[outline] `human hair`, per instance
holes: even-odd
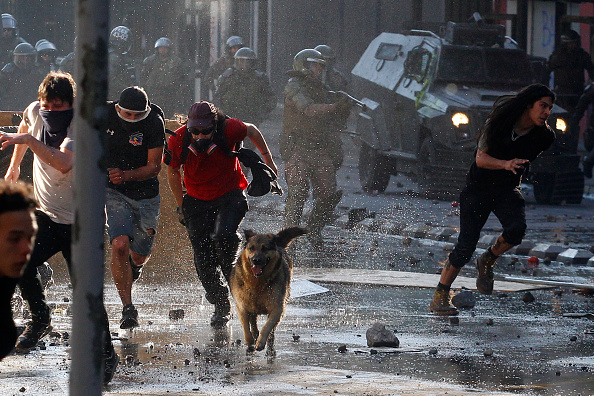
[[[33,185],[22,182],[11,183],[4,180],[0,180],[0,214],[9,212],[33,209],[37,207],[37,202],[34,197],[32,186]]]
[[[51,101],[57,99],[67,102],[72,106],[76,92],[76,84],[71,74],[63,72],[55,72],[51,71],[46,76],[39,86],[38,91],[38,99],[50,102]]]
[[[534,105],[535,102],[544,97],[551,97],[554,103],[555,98],[555,94],[546,86],[542,84],[533,84],[521,89],[516,95],[505,95],[500,97],[496,100],[481,132],[478,137],[479,140],[484,133],[487,148],[492,147],[497,144],[500,137],[508,133],[526,110]]]

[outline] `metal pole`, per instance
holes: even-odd
[[[104,212],[106,176],[99,165],[103,150],[100,134],[106,127],[106,108],[108,64],[107,59],[109,0],[76,0],[76,57],[75,78],[78,84],[75,102],[74,131],[74,166],[73,171],[74,207],[75,218],[72,231],[73,248],[72,252],[73,270],[73,313],[71,350],[70,395],[101,395],[103,378],[103,366],[102,362],[104,339],[102,320],[103,305],[104,243]]]

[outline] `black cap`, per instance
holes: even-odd
[[[149,104],[148,97],[146,93],[142,88],[137,86],[133,86],[124,89],[121,94],[118,103],[119,107],[125,110],[135,112],[143,112],[149,110]]]

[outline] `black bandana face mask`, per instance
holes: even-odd
[[[70,124],[73,118],[73,109],[59,111],[55,110],[46,110],[40,109],[39,112],[44,124],[44,126],[49,132],[54,133],[66,130]]]
[[[67,134],[67,130],[73,118],[73,109],[60,111],[54,110],[46,110],[40,109],[39,114],[43,121],[42,132],[42,142],[54,148],[59,148]]]

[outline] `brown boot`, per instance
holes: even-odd
[[[492,294],[494,282],[494,278],[493,269],[497,256],[493,255],[488,249],[478,258],[476,262],[476,266],[478,273],[476,284],[477,289],[480,293],[485,294]]]
[[[431,302],[429,307],[430,311],[439,316],[453,316],[458,315],[458,311],[455,307],[450,304],[449,291],[441,290],[436,290],[433,298]]]

